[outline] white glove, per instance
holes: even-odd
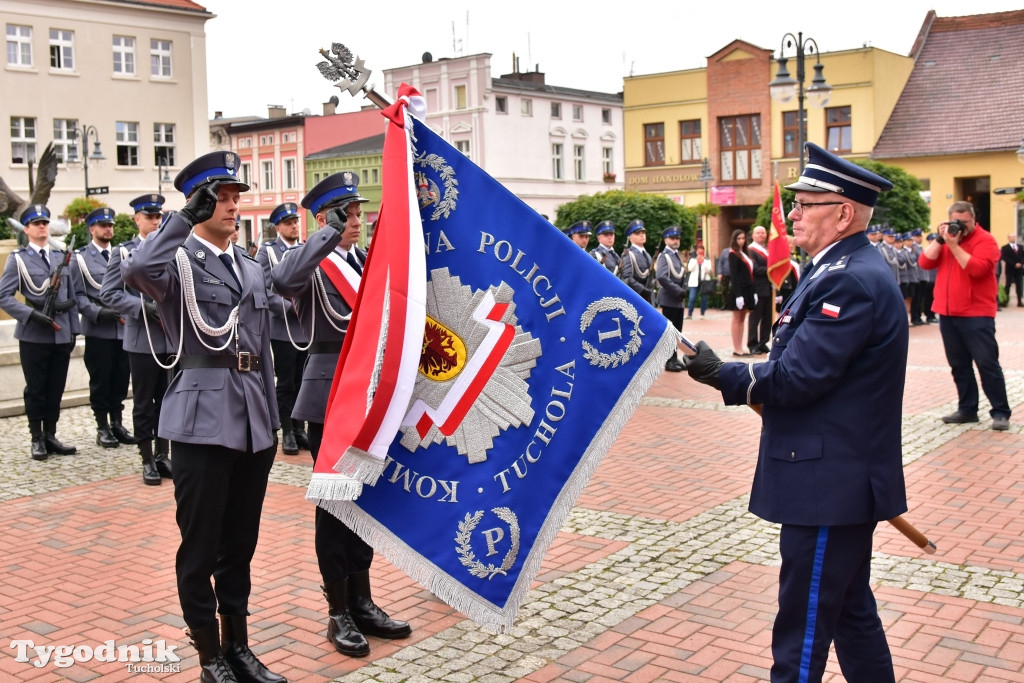
[[[744,307],[744,297],[740,296],[736,298],[736,306],[737,310],[742,310]]]
[[[775,297],[775,303],[777,304],[781,304],[782,302],[782,297],[783,296],[779,295]]]
[[[754,300],[755,306],[757,305],[758,301],[758,296],[755,292],[754,296]]]

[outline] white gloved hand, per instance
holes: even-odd
[[[775,303],[777,304],[781,304],[782,302],[782,297],[781,295],[777,295],[775,298]]]
[[[736,298],[736,306],[737,310],[742,310],[744,307],[744,297],[740,296]]]
[[[755,292],[754,296],[754,300],[755,306],[757,305],[758,301],[758,296]]]

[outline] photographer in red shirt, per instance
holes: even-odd
[[[955,412],[942,418],[945,423],[963,423],[978,422],[979,393],[972,366],[977,365],[984,391],[991,405],[992,429],[999,431],[1008,429],[1011,412],[1007,398],[1004,376],[998,359],[999,353],[995,335],[995,324],[997,285],[995,269],[1000,257],[999,247],[991,234],[977,225],[973,205],[965,200],[951,205],[948,211],[949,220],[937,226],[938,237],[925,248],[919,257],[919,266],[926,270],[937,269],[932,310],[940,316],[940,329],[946,354],[958,393],[958,407]]]

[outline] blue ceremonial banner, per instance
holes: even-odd
[[[677,334],[665,318],[586,252],[415,118],[413,137],[414,194],[418,197],[427,259],[426,324],[413,398],[375,486],[364,485],[357,501],[319,501],[416,581],[481,625],[494,630],[510,628],[549,547],[588,480],[676,346]],[[384,187],[383,216],[399,188]]]

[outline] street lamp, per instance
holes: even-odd
[[[785,103],[797,96],[798,151],[801,172],[804,165],[804,147],[806,139],[805,100],[804,82],[805,76],[805,55],[814,54],[817,60],[813,68],[815,73],[810,86],[805,95],[812,107],[823,108],[830,100],[832,89],[826,82],[823,73],[823,66],[820,61],[820,52],[815,40],[811,38],[804,39],[800,31],[795,38],[790,32],[784,35],[777,60],[778,68],[775,79],[769,83],[770,96],[778,102]],[[795,80],[790,74],[787,68],[788,58],[783,56],[785,48],[795,46],[797,72]]]
[[[100,148],[100,143],[98,139],[98,132],[95,126],[82,124],[84,125],[74,128],[75,139],[82,139],[83,153],[82,159],[85,185],[85,197],[90,196],[88,177],[88,162],[90,159],[94,161],[102,161],[106,158],[103,154]],[[94,148],[92,152],[87,155],[84,153],[88,148],[90,134],[93,138],[94,142]],[[77,159],[69,159],[69,161],[77,161]]]
[[[704,184],[704,203],[706,212],[708,201],[708,191],[709,185],[714,179],[708,159],[704,158],[702,162],[702,168],[698,180]],[[702,241],[706,251],[709,246],[708,216],[705,212],[703,216],[702,237]]]
[[[158,194],[162,194],[162,184],[172,182],[167,169],[169,168],[164,157],[160,156],[157,160],[158,166]]]

